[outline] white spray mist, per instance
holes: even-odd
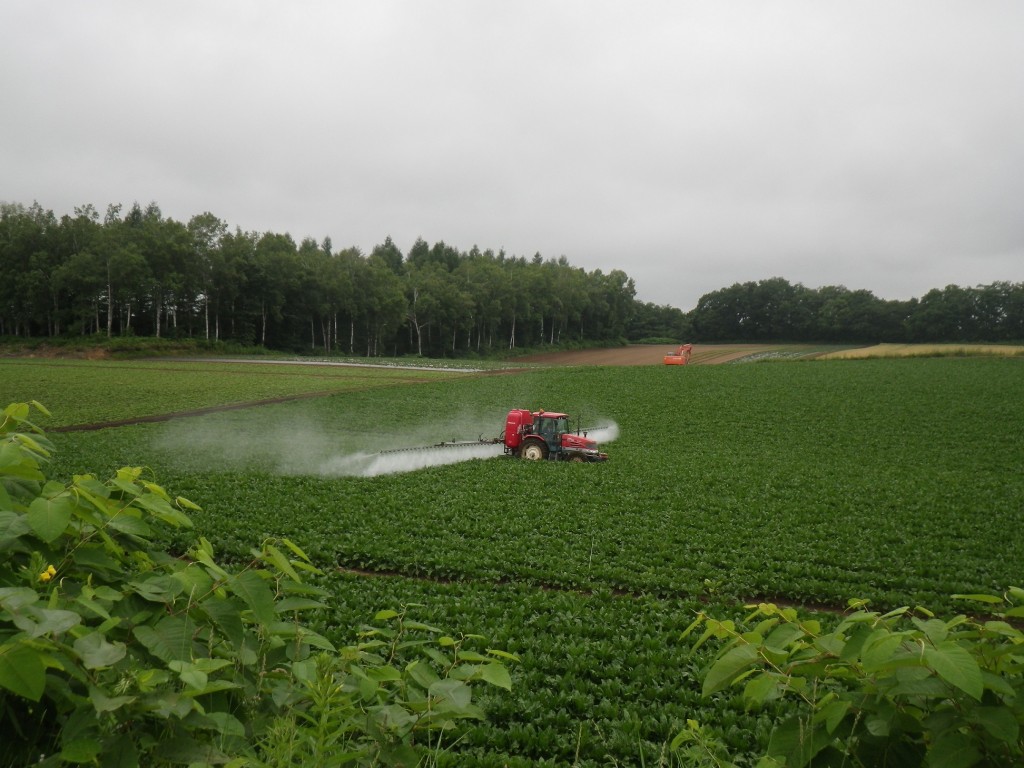
[[[452,423],[433,428],[420,426],[402,438],[396,435],[375,435],[378,445],[368,446],[367,435],[341,433],[329,434],[321,427],[293,422],[271,425],[261,421],[257,428],[244,422],[222,423],[215,426],[203,425],[192,418],[171,423],[159,439],[156,446],[188,464],[205,468],[241,469],[254,467],[284,475],[314,474],[326,477],[372,477],[501,456],[505,452],[501,443],[485,443],[448,446],[429,446],[429,441],[454,428]],[[586,431],[601,446],[618,438],[619,428],[615,422],[600,422]],[[411,450],[387,450],[378,453],[374,449],[407,445],[411,447],[418,443],[428,446]],[[467,434],[483,434],[486,430],[466,428]]]

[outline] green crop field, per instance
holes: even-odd
[[[328,373],[314,385],[225,366],[199,374],[144,367],[87,366],[73,387],[29,391],[31,367],[2,364],[7,399],[41,399],[54,413],[53,424],[93,422],[304,391],[338,391],[322,397],[152,424],[53,435],[58,473],[107,472],[123,464],[146,465],[165,487],[202,505],[192,519],[222,554],[241,557],[264,536],[288,536],[325,568],[334,601],[320,621],[330,637],[346,639],[378,609],[414,603],[417,617],[455,631],[480,633],[523,658],[513,669],[513,694],[487,694],[489,720],[471,728],[441,761],[454,765],[653,765],[689,717],[709,727],[739,756],[761,753],[782,705],[747,713],[737,692],[700,698],[700,673],[712,648],[691,657],[680,635],[699,609],[723,617],[742,614],[742,602],[770,599],[810,605],[828,619],[852,597],[868,598],[876,609],[923,604],[945,615],[965,610],[950,594],[995,592],[1024,583],[1024,370],[1020,359],[943,358],[791,363],[707,367],[549,368],[499,376],[412,375],[419,383],[393,387],[410,375],[394,371],[366,373],[373,383]],[[547,408],[580,415],[585,425],[617,425],[607,464],[535,464],[497,457],[368,478],[351,472],[351,456],[392,448],[497,434],[509,407]]]
[[[0,390],[8,402],[34,400],[55,406],[55,417],[49,426],[64,426],[148,417],[223,405],[419,382],[446,378],[457,374],[451,371],[436,371],[318,365],[268,364],[157,361],[153,362],[103,362],[44,359],[0,359]]]

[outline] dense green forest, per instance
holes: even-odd
[[[475,247],[464,253],[440,241],[432,246],[419,239],[405,255],[389,238],[365,255],[355,248],[334,249],[329,239],[295,242],[289,234],[231,231],[226,223],[208,212],[194,216],[185,224],[163,216],[158,206],[109,206],[103,218],[92,205],[60,218],[37,205],[3,204],[0,213],[0,335],[39,336],[86,334],[191,337],[237,341],[274,348],[372,355],[418,354],[444,356],[575,341],[619,343],[641,324],[645,333],[681,338],[687,328],[681,310],[637,303],[633,281],[622,270],[585,272],[562,259],[512,257]]]
[[[431,245],[420,238],[405,254],[388,237],[367,255],[352,247],[335,250],[329,238],[296,242],[288,233],[231,231],[228,224],[209,212],[195,215],[186,224],[164,216],[158,205],[109,206],[103,216],[90,204],[59,218],[38,204],[1,203],[0,208],[0,335],[27,337],[87,335],[214,339],[284,350],[365,355],[460,356],[547,345],[618,343],[653,338],[701,341],[1004,341],[1024,339],[1024,284],[999,283],[973,288],[948,287],[908,301],[884,301],[867,291],[835,286],[812,289],[779,278],[735,285],[705,295],[690,312],[636,300],[634,281],[622,270],[587,272],[562,258],[521,257],[476,247],[463,252],[440,241]]]

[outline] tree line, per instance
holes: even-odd
[[[754,282],[739,283],[704,295],[687,315],[693,339],[703,341],[781,341],[850,343],[905,342],[1001,342],[1024,341],[1024,283],[999,282],[971,287],[952,285],[928,291],[923,297],[906,300],[883,300],[866,290],[851,290],[843,286],[829,286],[813,289],[778,277]]]
[[[638,303],[633,280],[620,270],[588,272],[560,259],[514,257],[475,246],[464,253],[440,241],[431,245],[419,238],[405,254],[388,237],[367,255],[353,247],[335,250],[329,238],[294,241],[288,233],[234,231],[211,212],[193,216],[186,224],[164,216],[158,205],[109,206],[103,216],[90,204],[59,218],[40,205],[0,204],[0,335],[45,336],[84,334],[189,337],[235,341],[285,350],[315,350],[330,354],[451,356],[546,344],[618,342],[630,335],[635,318],[650,332],[671,337],[683,331],[682,311]]]
[[[522,257],[476,247],[464,252],[444,243],[417,240],[405,254],[389,237],[366,254],[354,247],[335,250],[329,238],[295,240],[287,233],[243,231],[206,212],[182,222],[164,216],[157,204],[109,205],[103,216],[90,204],[61,217],[35,204],[0,203],[0,335],[34,337],[81,335],[183,337],[240,342],[281,350],[374,356],[387,355],[460,356],[547,345],[615,343],[628,340],[871,342],[886,341],[1007,341],[1024,339],[1024,285],[1005,282],[971,288],[949,286],[908,301],[883,301],[868,291],[835,286],[812,289],[777,278],[734,285],[704,295],[690,312],[636,300],[634,281],[622,270],[587,272],[562,258]]]

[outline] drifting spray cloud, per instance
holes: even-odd
[[[256,469],[282,475],[317,475],[325,477],[371,477],[408,472],[430,467],[498,457],[505,453],[502,443],[477,443],[437,446],[436,442],[445,431],[451,431],[451,422],[439,427],[421,426],[404,436],[376,435],[378,444],[368,448],[366,436],[361,434],[329,433],[321,426],[288,422],[274,425],[261,421],[256,425],[244,420],[202,425],[191,419],[170,423],[157,440],[156,447],[167,452],[168,458],[195,468],[232,470]],[[616,422],[602,421],[586,432],[601,445],[614,441],[620,435]],[[465,434],[481,434],[487,430],[467,428]],[[493,426],[493,419],[482,422]]]
[[[321,464],[318,474],[325,476],[347,476],[370,477],[408,472],[428,467],[447,465],[477,459],[485,459],[501,456],[504,450],[502,444],[480,444],[422,448],[411,450],[399,450],[375,454],[361,453],[335,456]]]
[[[612,442],[618,438],[620,433],[619,428],[616,422],[602,422],[596,427],[586,430],[588,436],[596,441],[600,445]]]

